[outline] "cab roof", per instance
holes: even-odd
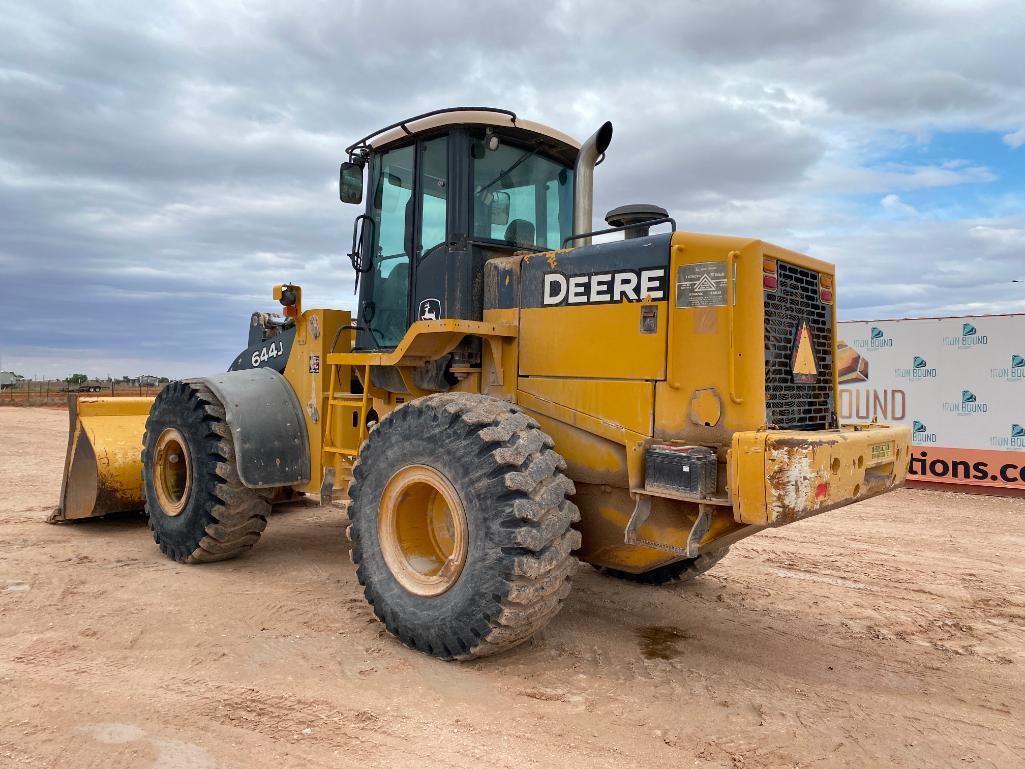
[[[485,107],[452,107],[421,114],[385,127],[368,135],[346,148],[347,154],[376,151],[414,135],[444,126],[470,124],[517,129],[543,136],[576,151],[581,147],[580,142],[566,134],[543,124],[518,118],[511,110]]]

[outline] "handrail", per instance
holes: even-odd
[[[492,112],[509,116],[515,125],[517,117],[513,111],[505,109],[488,107],[451,107],[430,111],[389,125],[375,131],[360,139],[345,149],[347,155],[352,156],[356,150],[368,148],[368,141],[380,135],[396,128],[401,128],[408,136],[413,132],[408,129],[407,124],[436,115],[457,112],[471,112],[475,111]]]
[[[572,241],[597,235],[609,234],[615,232],[638,228],[639,227],[649,227],[669,222],[672,226],[672,232],[675,233],[677,225],[674,218],[668,217],[658,218],[605,229],[567,236],[562,242],[563,247]]]
[[[735,289],[734,268],[736,257],[740,254],[736,251],[730,251],[727,256],[727,308],[729,348],[729,366],[728,364],[730,398],[733,403],[742,404],[744,399],[736,394],[736,378],[734,326]]]
[[[675,351],[676,347],[674,343],[675,337],[674,335],[676,310],[673,303],[669,303],[667,310],[667,348],[666,377],[667,385],[674,390],[678,390],[682,388],[676,377],[676,358]],[[673,255],[677,254],[684,250],[682,246],[672,246],[671,251]],[[670,264],[670,270],[675,262],[671,257]]]

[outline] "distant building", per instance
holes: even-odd
[[[137,379],[139,386],[150,387],[156,386],[159,382],[159,378],[157,376],[149,375],[140,375]]]
[[[0,371],[0,390],[12,388],[19,377],[12,372],[4,371]]]

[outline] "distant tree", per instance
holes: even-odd
[[[160,377],[158,381],[160,384],[164,384],[169,383],[170,380],[166,377]]]
[[[83,373],[76,373],[66,378],[64,381],[71,385],[80,385],[86,383],[88,380],[88,376]]]

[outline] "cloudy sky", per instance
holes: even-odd
[[[2,367],[27,375],[155,373],[176,376],[222,370],[245,344],[249,313],[274,307],[268,292],[274,282],[301,282],[307,306],[353,307],[352,274],[346,258],[354,210],[337,201],[337,165],[347,144],[376,127],[419,112],[451,105],[500,105],[583,138],[607,118],[616,126],[612,147],[596,178],[596,214],[626,202],[656,202],[668,208],[684,229],[755,236],[838,263],[841,316],[849,319],[1024,311],[1025,265],[1025,6],[1019,1],[826,2],[822,0],[626,2],[293,2],[69,3],[0,0],[0,271],[3,279]]]

